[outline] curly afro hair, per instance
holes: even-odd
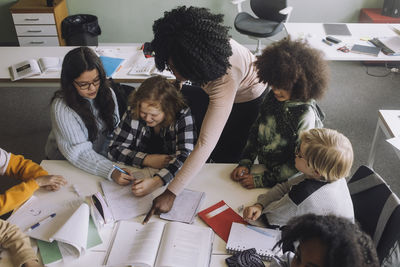
[[[173,63],[174,67],[180,75],[193,82],[201,85],[214,80],[226,74],[228,68],[230,67],[229,58],[232,54],[232,50],[229,42],[228,27],[222,25],[223,15],[210,13],[208,9],[204,8],[182,6],[164,13],[164,17],[155,21],[153,25],[154,38],[151,43],[151,47],[155,53],[155,62],[158,69],[163,70],[167,67],[169,58]]]
[[[274,88],[289,91],[291,92],[291,99],[296,99],[306,101],[312,98],[317,99],[321,98],[327,89],[329,77],[329,71],[327,63],[323,58],[323,54],[318,50],[313,48],[306,42],[299,40],[292,41],[290,36],[265,48],[262,55],[258,56],[255,63],[260,81],[265,82]]]
[[[275,246],[282,246],[283,251],[294,251],[294,242],[299,241],[300,243],[315,238],[319,239],[326,246],[325,267],[378,267],[379,263],[376,250],[370,237],[365,233],[355,224],[344,218],[337,217],[332,215],[325,216],[321,216],[313,214],[307,214],[299,217],[292,218],[288,223],[283,230],[281,239]]]

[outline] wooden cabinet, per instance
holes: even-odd
[[[359,18],[359,22],[366,23],[400,23],[400,18],[391,17],[382,15],[382,9],[378,8],[362,8],[360,12]]]
[[[10,10],[12,15],[18,39],[20,46],[54,46],[65,45],[65,41],[62,37],[61,28],[61,24],[64,18],[68,16],[68,12],[66,4],[66,0],[55,0],[53,7],[46,7],[46,1],[42,0],[19,0],[18,2],[11,6]]]

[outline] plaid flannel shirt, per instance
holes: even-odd
[[[131,118],[131,110],[129,107],[123,116],[120,124],[114,131],[114,135],[109,147],[108,157],[112,160],[131,166],[142,168],[143,161],[147,154],[149,143],[151,136],[151,130],[142,119],[136,120]],[[166,167],[160,170],[155,175],[159,175],[165,184],[169,183],[175,176],[193,149],[197,139],[194,122],[190,108],[186,108],[178,112],[175,122],[168,126],[160,130],[160,135],[163,140],[163,154],[167,154],[173,157]]]

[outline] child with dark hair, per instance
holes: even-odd
[[[323,114],[315,100],[321,97],[327,89],[328,77],[328,66],[320,52],[302,41],[292,41],[289,37],[267,47],[255,62],[260,80],[269,84],[271,90],[266,96],[262,104],[258,118],[251,128],[247,142],[238,165],[231,174],[232,179],[239,182],[244,187],[249,189],[257,187],[272,187],[277,183],[285,181],[296,173],[294,151],[299,141],[299,132],[309,129],[322,127]],[[265,166],[265,171],[251,173],[251,168],[257,156],[259,162]]]
[[[196,133],[193,120],[190,109],[186,105],[183,97],[176,87],[166,79],[160,76],[156,76],[148,79],[143,82],[140,87],[129,96],[128,103],[128,108],[121,121],[120,125],[114,130],[114,136],[109,148],[109,158],[127,165],[141,168],[148,167],[160,169],[153,177],[148,177],[137,179],[132,183],[132,191],[137,196],[145,195],[164,185],[169,183],[174,177],[192,150],[196,141]]]
[[[280,258],[274,257],[269,267],[298,267],[302,266],[325,267],[378,267],[379,263],[375,247],[370,237],[365,233],[355,224],[345,218],[337,217],[332,215],[320,216],[313,214],[308,214],[291,219],[283,230],[281,239],[276,246],[281,246],[284,252],[288,252]]]
[[[115,94],[108,84],[103,66],[100,59],[93,50],[87,47],[78,47],[68,52],[64,58],[61,73],[61,89],[55,92],[51,105],[51,115],[52,129],[48,138],[45,150],[48,159],[66,159],[75,166],[89,173],[113,180],[119,184],[128,184],[134,177],[124,174],[113,168],[113,164],[107,157],[107,151],[111,134],[119,122],[118,106]]]
[[[223,25],[223,14],[213,14],[205,8],[181,6],[170,11],[164,12],[164,16],[153,23],[154,38],[151,43],[155,56],[156,65],[159,70],[170,69],[179,81],[190,81],[201,87],[210,96],[206,114],[202,123],[198,141],[193,151],[185,162],[175,178],[168,186],[167,190],[153,201],[153,207],[149,213],[148,220],[152,213],[166,212],[171,208],[175,198],[199,171],[209,157],[216,162],[237,162],[247,139],[248,131],[257,116],[259,107],[262,101],[266,85],[259,82],[254,64],[255,57],[248,49],[231,39],[228,33],[229,28]]]

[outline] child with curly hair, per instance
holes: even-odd
[[[243,213],[243,217],[248,220],[256,220],[262,215],[268,225],[283,227],[293,217],[309,213],[314,213],[320,215],[326,215],[330,214],[347,218],[354,221],[354,213],[352,201],[345,177],[349,174],[353,161],[353,150],[350,141],[343,134],[331,129],[319,128],[305,131],[300,134],[300,144],[295,154],[295,166],[299,172],[303,174],[290,179],[286,182],[278,184],[264,194],[260,195],[256,204],[245,208]]]
[[[128,108],[121,121],[120,125],[115,129],[113,139],[109,147],[109,151],[108,155],[110,159],[131,166],[139,168],[148,167],[159,169],[152,177],[147,177],[133,180],[132,191],[136,196],[142,196],[150,193],[159,187],[169,183],[175,176],[191,152],[197,139],[194,123],[190,108],[187,107],[181,94],[175,86],[165,78],[159,76],[155,76],[144,81],[139,88],[130,95],[128,101]]]
[[[276,246],[281,246],[285,254],[280,258],[274,257],[269,267],[297,267],[301,266],[330,267],[378,267],[379,263],[375,247],[370,237],[360,229],[357,225],[346,219],[330,215],[324,216],[320,216],[313,214],[308,214],[291,219],[283,230],[281,239]]]
[[[260,110],[259,116],[251,128],[247,142],[238,165],[230,175],[233,180],[239,182],[244,187],[249,189],[257,187],[272,187],[277,183],[285,181],[296,173],[294,151],[299,141],[299,132],[313,128],[319,128],[323,126],[322,122],[324,115],[315,100],[323,96],[327,88],[328,78],[328,67],[321,52],[311,47],[305,42],[298,40],[294,41],[288,38],[282,40],[267,47],[255,62],[260,80],[269,84],[271,90],[266,96]],[[265,167],[264,171],[251,173],[251,168],[256,158]]]

